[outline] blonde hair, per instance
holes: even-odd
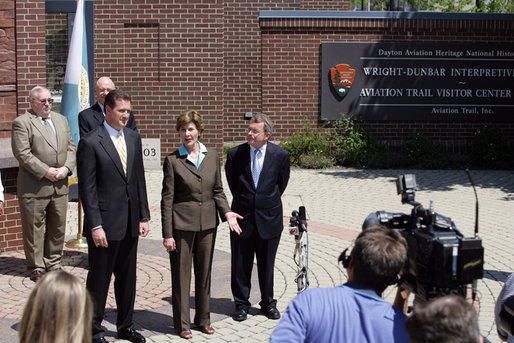
[[[82,281],[76,277],[62,270],[46,273],[38,282],[28,298],[21,321],[19,333],[20,343],[90,343],[92,339],[92,319],[93,307],[91,299]]]

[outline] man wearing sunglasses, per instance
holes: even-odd
[[[59,113],[51,111],[53,101],[48,89],[38,86],[30,91],[30,109],[24,114],[16,118],[12,123],[12,147],[13,153],[19,163],[17,186],[22,225],[23,243],[26,259],[27,269],[30,274],[30,279],[35,282],[41,278],[44,272],[62,268],[61,262],[65,233],[68,193],[68,182],[67,177],[75,167],[76,161],[76,148],[73,141],[67,119]]]

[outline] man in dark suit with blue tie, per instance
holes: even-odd
[[[241,235],[231,232],[231,286],[235,304],[235,312],[232,317],[237,321],[243,321],[247,319],[248,310],[251,305],[249,301],[254,255],[257,259],[258,275],[261,296],[260,306],[262,311],[269,319],[280,319],[280,314],[276,307],[276,301],[273,297],[273,276],[275,259],[283,227],[283,213],[281,197],[286,188],[290,173],[290,160],[288,152],[276,145],[268,141],[272,132],[272,123],[266,115],[256,113],[250,121],[247,136],[247,142],[228,151],[225,169],[228,184],[233,195],[232,210],[245,218],[238,222],[242,230]]]
[[[95,84],[94,90],[96,102],[94,105],[84,110],[79,113],[79,127],[80,137],[84,136],[88,132],[103,124],[105,116],[105,111],[104,104],[106,95],[111,91],[115,89],[115,84],[109,77],[105,76],[99,78]],[[134,115],[131,110],[126,127],[131,129],[137,131]]]
[[[87,239],[89,268],[86,285],[94,301],[95,307],[93,319],[93,343],[105,342],[104,331],[101,325],[103,318],[111,276],[115,276],[114,288],[117,307],[117,324],[118,338],[136,342],[145,342],[145,338],[132,328],[136,286],[136,264],[138,236],[144,237],[148,234],[150,214],[148,205],[143,163],[141,138],[136,131],[125,129],[131,108],[131,99],[129,94],[121,90],[113,90],[105,97],[105,108],[106,114],[104,123],[81,138],[77,153],[79,189],[85,213],[84,234]]]

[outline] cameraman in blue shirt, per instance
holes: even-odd
[[[405,326],[406,315],[402,311],[381,298],[382,293],[388,286],[397,282],[398,275],[404,266],[407,258],[407,245],[405,239],[396,231],[381,225],[372,225],[358,235],[349,257],[344,250],[339,259],[348,271],[348,283],[337,287],[309,289],[296,296],[290,303],[281,320],[271,335],[270,342],[365,342],[384,343],[394,342],[398,343],[409,342]]]
[[[502,341],[506,341],[509,343],[514,343],[514,337],[511,332],[506,331],[502,329],[500,323],[501,321],[500,316],[500,312],[501,312],[505,302],[511,297],[514,296],[514,272],[506,280],[502,289],[497,299],[495,307],[495,320],[497,328],[497,332],[499,337]],[[512,321],[510,324],[511,329],[513,328]],[[512,318],[512,314],[510,317]]]

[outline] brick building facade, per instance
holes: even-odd
[[[0,251],[19,249],[22,243],[21,228],[21,222],[16,192],[17,163],[13,157],[10,148],[10,139],[11,123],[17,114],[16,84],[17,86],[15,40],[18,38],[22,42],[23,33],[17,36],[15,30],[15,0],[0,0],[0,157],[1,177],[4,188],[4,195],[5,199],[4,210],[4,214],[0,216]]]
[[[305,115],[314,123],[319,123],[320,107],[320,43],[324,41],[357,42],[394,41],[441,41],[514,42],[514,17],[510,15],[451,15],[433,14],[429,17],[412,15],[408,18],[400,18],[387,13],[351,12],[350,1],[272,0],[94,0],[94,78],[109,74],[118,87],[128,90],[133,96],[133,108],[142,138],[160,138],[162,157],[174,150],[180,142],[174,127],[176,116],[185,109],[198,109],[203,116],[206,128],[201,139],[206,145],[222,150],[224,142],[245,140],[246,112],[269,114],[276,124],[276,137],[287,136],[301,128]],[[49,30],[59,31],[59,21],[66,21],[66,16],[46,13],[44,0],[0,0],[0,137],[9,140],[11,120],[28,109],[28,92],[33,86],[47,83],[45,37]],[[484,123],[420,122],[393,122],[381,121],[364,123],[373,134],[399,142],[413,130],[445,144],[450,151],[465,148],[473,134]],[[21,235],[15,185],[16,166],[7,154],[1,159],[2,177],[8,195],[6,215],[0,218],[0,251],[20,248]],[[513,123],[486,123],[513,140],[514,136]]]
[[[421,13],[409,13],[408,18],[398,18],[397,13],[356,12],[336,13],[304,13],[298,11],[285,13],[271,12],[262,14],[260,20],[262,55],[262,112],[275,115],[278,122],[278,135],[285,135],[299,128],[306,114],[315,124],[319,121],[320,91],[320,43],[325,42],[428,42],[432,41],[459,42],[497,42],[514,43],[514,15],[479,14]],[[514,142],[514,122],[503,123],[465,122],[429,122],[367,121],[363,123],[369,133],[380,139],[386,140],[397,146],[413,132],[417,132],[446,147],[447,151],[462,151],[469,148],[474,133],[486,125]],[[301,82],[297,81],[301,74]]]

